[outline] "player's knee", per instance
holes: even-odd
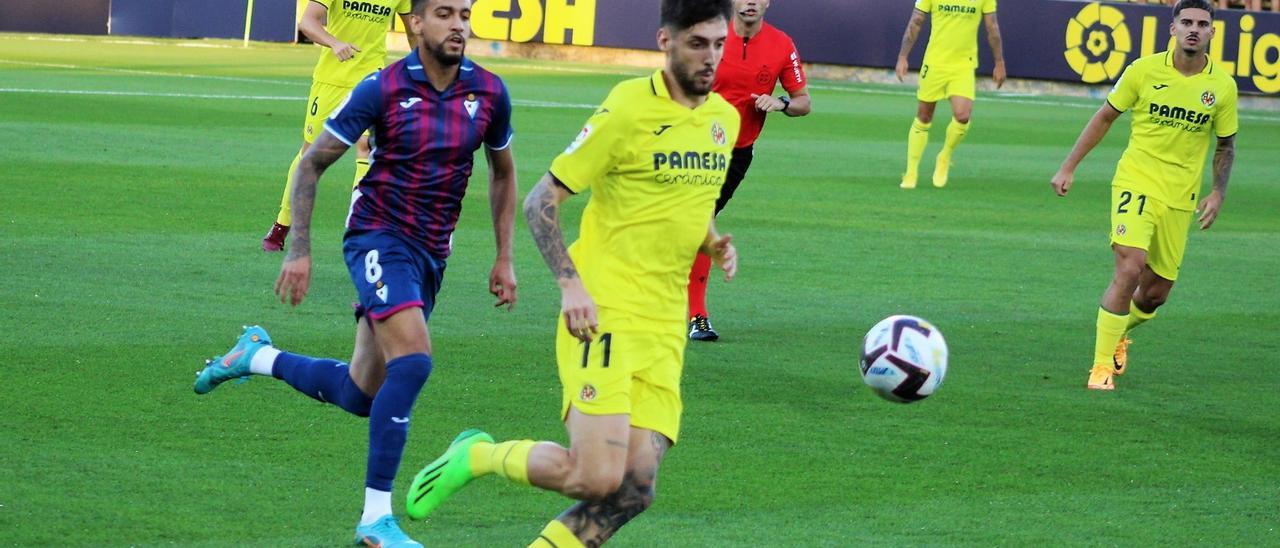
[[[635,508],[637,512],[642,512],[652,506],[656,497],[656,491],[653,478],[643,480],[635,477],[629,474],[622,483],[618,493],[619,497],[629,502],[630,506]]]
[[[387,362],[387,381],[393,379],[397,382],[406,385],[415,385],[420,386],[426,383],[432,371],[432,364],[430,358],[424,353],[407,355]]]
[[[936,106],[936,103],[927,103],[921,102],[918,107],[917,114],[917,119],[921,122],[927,124],[932,122]]]
[[[623,483],[623,474],[621,469],[613,469],[613,467],[594,467],[587,464],[582,466],[578,466],[572,471],[566,484],[566,493],[580,500],[591,501],[602,501],[619,490]]]
[[[1136,303],[1141,310],[1148,311],[1153,311],[1167,302],[1169,293],[1167,289],[1163,288],[1144,288],[1139,294]]]
[[[971,116],[971,112],[967,111],[957,111],[953,113],[954,120],[961,124],[968,124]]]

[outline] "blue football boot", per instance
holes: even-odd
[[[220,384],[229,380],[240,378],[248,378],[250,374],[250,365],[253,355],[262,348],[271,345],[271,341],[267,332],[259,326],[246,327],[233,348],[224,355],[216,357],[206,362],[206,366],[198,375],[193,388],[196,394],[205,394],[210,392]]]
[[[411,539],[401,530],[396,519],[389,514],[368,525],[356,526],[355,545],[379,548],[423,548],[422,544]]]

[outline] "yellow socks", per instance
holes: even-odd
[[[1096,335],[1094,365],[1103,365],[1112,366],[1114,353],[1117,345],[1125,333],[1130,321],[1130,314],[1116,315],[1099,306]]]
[[[1155,311],[1149,313],[1141,310],[1135,303],[1131,301],[1126,332],[1133,329],[1142,324],[1152,319],[1156,315]]]
[[[926,123],[922,122],[918,119],[914,119],[908,137],[907,168],[904,177],[904,185],[909,179],[913,184],[918,174],[918,165],[928,144],[929,134],[931,123]]]
[[[946,129],[946,138],[943,150],[939,153],[939,157],[949,160],[956,147],[963,141],[969,129],[969,123],[961,123],[953,118]]]
[[[291,201],[292,181],[299,164],[303,153],[300,150],[293,160],[290,166],[279,211],[276,222],[283,226],[291,226]]]
[[[370,160],[367,158],[357,158],[356,162],[354,179],[353,184],[353,188],[359,185],[360,182],[370,169]]]
[[[583,548],[584,544],[562,523],[557,520],[552,520],[540,533],[539,538],[530,543],[528,548]]]
[[[483,442],[478,442],[471,446],[469,456],[472,474],[476,478],[490,474],[496,474],[513,482],[529,485],[528,472],[528,465],[529,455],[536,442],[531,440],[514,440],[494,444]]]

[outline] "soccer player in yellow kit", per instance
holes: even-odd
[[[291,163],[277,219],[262,241],[264,252],[282,251],[291,223],[290,195],[293,176],[303,155],[323,128],[324,121],[362,79],[385,66],[387,33],[390,28],[393,12],[401,17],[405,28],[409,28],[410,0],[309,0],[298,27],[310,40],[329,49],[321,54],[313,73],[313,83],[308,97],[302,147]],[[370,148],[367,134],[356,143],[357,155],[354,185],[368,172]],[[414,47],[410,36],[410,49]]]
[[[1098,314],[1094,356],[1087,389],[1114,390],[1114,376],[1126,371],[1128,355],[1128,331],[1154,317],[1157,308],[1165,303],[1179,271],[1201,184],[1203,168],[1211,135],[1216,136],[1217,146],[1213,162],[1213,191],[1199,202],[1200,229],[1208,229],[1216,219],[1224,199],[1235,155],[1235,135],[1238,129],[1237,86],[1229,70],[1222,70],[1206,54],[1214,35],[1213,6],[1205,0],[1181,0],[1174,6],[1171,33],[1177,41],[1175,49],[1137,59],[1127,68],[1106,101],[1085,128],[1051,183],[1058,196],[1065,196],[1072,185],[1074,171],[1086,155],[1100,142],[1116,119],[1124,112],[1133,110],[1131,139],[1120,161],[1112,183],[1111,242],[1115,257],[1115,276],[1103,296]]]
[[[490,436],[474,429],[460,434],[445,454],[422,470],[409,490],[408,515],[421,519],[473,478],[491,474],[560,493],[580,501],[547,525],[533,545],[543,547],[598,546],[653,503],[658,467],[667,449],[678,440],[682,405],[680,383],[684,355],[688,268],[701,249],[724,269],[727,280],[736,273],[737,257],[729,237],[717,233],[712,217],[741,123],[735,107],[711,90],[716,68],[723,55],[733,8],[730,0],[663,0],[658,45],[666,55],[666,67],[647,77],[625,81],[616,86],[573,143],[552,164],[549,172],[525,199],[525,213],[536,242],[561,287],[562,307],[556,337],[556,353],[562,389],[562,416],[569,434],[569,448],[548,441],[514,440],[495,444]],[[590,192],[577,241],[566,250],[559,224],[559,205],[575,194]]]
[[[915,7],[904,34],[895,71],[899,81],[903,81],[909,67],[908,58],[927,15],[931,18],[931,33],[920,73],[917,114],[908,136],[907,167],[900,184],[901,189],[916,188],[919,163],[926,148],[937,102],[948,98],[952,108],[953,119],[947,128],[945,145],[936,158],[933,185],[940,188],[947,184],[953,151],[967,135],[976,90],[975,71],[978,65],[977,35],[980,21],[986,25],[988,41],[996,63],[992,75],[998,89],[1003,85],[1006,75],[1001,38],[996,12],[996,0],[916,0]]]

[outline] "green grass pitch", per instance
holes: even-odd
[[[981,94],[946,190],[896,188],[915,100],[909,87],[813,82],[814,115],[768,122],[749,178],[720,219],[742,252],[741,274],[733,284],[713,283],[710,300],[722,343],[689,345],[684,380],[686,407],[682,440],[663,463],[656,505],[615,536],[617,546],[1058,545],[1259,545],[1276,543],[1280,514],[1280,358],[1278,114],[1244,112],[1232,185],[1218,226],[1191,234],[1182,276],[1160,317],[1136,332],[1131,369],[1112,394],[1085,391],[1098,300],[1112,273],[1107,238],[1108,182],[1127,136],[1127,117],[1081,169],[1071,197],[1055,198],[1047,182],[1100,100]],[[308,302],[294,310],[278,304],[270,291],[282,257],[261,253],[258,242],[274,217],[287,166],[298,144],[315,48],[166,42],[0,35],[0,303],[0,403],[0,543],[92,545],[332,545],[349,541],[361,503],[367,424],[264,378],[197,398],[190,385],[204,358],[226,351],[243,324],[260,323],[287,350],[346,359],[351,349],[350,284],[339,251],[353,160],[345,157],[322,181],[315,218],[314,282]],[[494,254],[481,159],[469,193],[432,328],[437,367],[418,404],[397,491],[464,427],[483,427],[497,437],[563,440],[552,336],[559,295],[521,220],[515,242],[520,304],[511,314],[492,309],[485,281]],[[615,82],[647,71],[479,58],[507,81],[516,102],[516,149],[522,194],[532,186]],[[856,377],[857,348],[866,328],[894,312],[921,315],[941,327],[952,348],[949,378],[934,397],[906,407],[879,400]],[[407,523],[410,535],[436,546],[524,546],[569,500],[487,478],[460,493],[427,522]],[[946,125],[938,123],[921,173],[928,177]],[[585,200],[566,207],[571,235]]]

